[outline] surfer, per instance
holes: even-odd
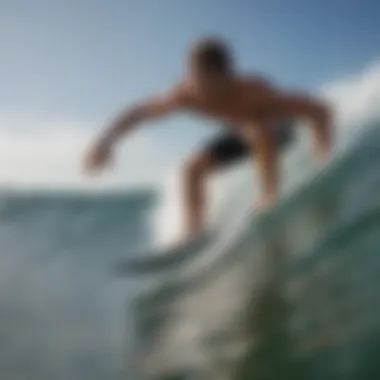
[[[109,159],[116,143],[121,137],[130,132],[141,123],[179,111],[193,112],[199,115],[215,118],[225,127],[223,132],[191,156],[184,165],[184,202],[186,209],[187,230],[190,236],[202,230],[204,202],[204,184],[210,174],[242,159],[250,157],[258,170],[260,195],[258,205],[262,209],[275,200],[278,184],[277,154],[293,140],[293,123],[298,119],[306,119],[312,136],[313,150],[318,161],[324,161],[329,154],[331,143],[331,119],[329,107],[320,100],[307,94],[282,90],[262,76],[247,75],[237,72],[232,52],[225,42],[217,38],[208,37],[196,42],[189,50],[184,75],[164,91],[123,110],[100,136],[87,154],[85,164],[87,170],[91,172],[105,166]]]

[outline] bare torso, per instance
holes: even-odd
[[[234,128],[239,129],[254,155],[258,170],[261,187],[261,204],[264,205],[271,201],[275,195],[277,187],[277,172],[276,149],[270,132],[273,119],[280,117],[309,119],[312,133],[314,150],[317,157],[324,160],[329,152],[331,144],[331,117],[329,107],[319,100],[306,94],[297,94],[292,92],[280,91],[263,78],[258,77],[241,75],[221,80],[217,78],[206,77],[204,81],[198,81],[198,85],[189,78],[181,81],[164,93],[153,97],[121,112],[91,151],[86,161],[87,169],[92,169],[105,164],[109,156],[111,148],[124,132],[132,129],[136,124],[177,111],[189,111],[213,118]]]
[[[261,78],[257,77],[240,76],[233,79],[226,88],[216,92],[215,94],[203,93],[195,88],[190,81],[181,83],[181,92],[185,100],[185,106],[192,111],[206,116],[215,118],[222,121],[233,125],[251,122],[260,114],[263,112],[263,99],[274,91],[268,82]]]

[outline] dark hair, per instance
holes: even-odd
[[[232,71],[233,61],[232,54],[230,49],[224,41],[218,38],[208,37],[209,38],[204,38],[193,45],[190,53],[190,57],[193,62],[201,67],[222,73],[228,73]]]

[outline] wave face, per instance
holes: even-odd
[[[0,247],[1,252],[0,275],[0,379],[79,379],[123,379],[124,346],[128,336],[125,303],[134,294],[137,284],[126,284],[113,278],[110,268],[114,261],[126,255],[129,250],[147,248],[147,242],[152,241],[149,218],[154,202],[153,196],[145,191],[127,194],[66,194],[34,192],[15,192],[8,189],[0,192]]]
[[[214,243],[181,264],[162,272],[162,277],[138,297],[134,306],[135,336],[134,355],[131,359],[136,371],[148,379],[288,379],[374,379],[380,376],[380,366],[377,357],[380,347],[380,260],[378,256],[380,249],[380,124],[375,123],[353,139],[355,143],[338,151],[329,167],[314,173],[304,165],[305,160],[298,160],[299,170],[290,162],[294,175],[284,180],[283,196],[274,209],[258,217],[251,214],[234,218],[223,218],[219,236]],[[237,188],[228,213],[238,210],[249,198],[250,188],[242,183]],[[296,182],[297,173],[304,181]]]
[[[92,379],[233,379],[377,379],[380,373],[377,357],[380,347],[379,325],[380,245],[380,124],[373,124],[357,137],[353,146],[339,150],[330,167],[317,173],[309,167],[302,151],[284,157],[282,197],[274,208],[260,217],[244,213],[252,198],[252,186],[248,184],[246,171],[241,173],[226,209],[219,215],[216,238],[206,246],[187,255],[185,260],[172,262],[167,259],[142,276],[118,278],[111,273],[112,265],[132,251],[148,249],[154,240],[150,223],[155,198],[148,192],[101,195],[2,191],[0,195],[0,337],[0,377],[6,379],[43,380]]]

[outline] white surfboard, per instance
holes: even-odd
[[[172,247],[143,252],[136,252],[128,255],[129,257],[118,261],[115,265],[114,269],[115,275],[150,274],[157,271],[168,270],[175,267],[182,262],[185,262],[196,255],[211,242],[215,233],[205,232],[189,240]]]

